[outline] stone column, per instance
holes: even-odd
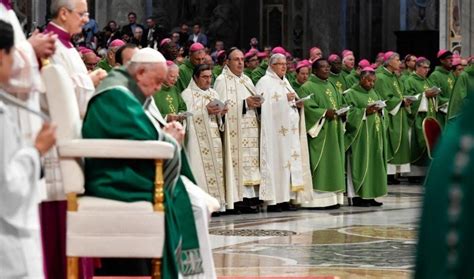
[[[439,37],[440,35],[439,42],[439,48],[442,49],[446,49],[448,46],[449,29],[448,26],[448,0],[440,0],[439,5],[439,13],[440,17],[439,22]]]
[[[461,23],[462,45],[462,51],[461,55],[464,57],[474,55],[474,15],[473,17],[474,9],[474,4],[472,0],[461,0]]]

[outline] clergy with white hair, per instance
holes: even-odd
[[[177,122],[166,123],[154,103],[153,96],[160,88],[167,75],[166,59],[156,50],[148,48],[138,50],[127,66],[113,69],[100,85],[89,103],[82,129],[83,138],[98,138],[144,140],[158,140],[168,142],[175,146],[175,157],[164,162],[164,173],[166,233],[166,254],[163,258],[162,271],[163,278],[216,278],[209,240],[208,229],[209,218],[212,211],[219,207],[218,203],[197,187],[181,145],[184,139],[184,128]],[[153,201],[155,169],[153,161],[145,160],[123,160],[85,159],[85,186],[87,195],[128,202],[141,201]],[[109,271],[117,271],[117,262],[111,259],[103,261],[103,271],[107,276]],[[146,264],[136,271],[145,275],[150,274]]]
[[[255,88],[250,78],[244,74],[244,55],[242,51],[236,48],[231,48],[227,54],[227,64],[223,69],[222,74],[217,77],[214,86],[221,100],[229,100],[229,110],[226,115],[224,134],[224,147],[226,190],[226,200],[228,209],[233,209],[235,203],[244,201],[244,198],[249,199],[243,204],[238,204],[242,211],[249,212],[255,212],[259,209],[255,208],[258,201],[258,195],[260,180],[259,135],[258,114],[257,109],[261,107],[263,100],[256,92]]]
[[[49,62],[62,67],[72,81],[81,117],[85,114],[88,102],[98,84],[107,74],[104,70],[98,69],[89,73],[77,50],[72,46],[71,36],[82,32],[82,28],[89,20],[87,0],[52,0],[50,6],[52,20],[45,28],[45,33],[51,33],[57,36],[55,53],[50,57]],[[65,231],[66,205],[62,179],[59,167],[59,162],[56,149],[52,149],[47,155],[44,162],[45,166],[45,175],[47,195],[46,200],[41,206],[42,233],[45,250],[45,264],[48,276],[52,278],[65,278],[65,264],[58,264],[58,262],[65,262]],[[44,80],[45,83],[55,83],[56,79]],[[42,103],[43,108],[47,110],[47,101]],[[60,94],[66,92],[56,92]]]
[[[287,208],[293,208],[289,203],[291,199],[299,203],[311,198],[312,186],[309,164],[309,157],[307,139],[306,135],[302,101],[297,102],[298,96],[285,77],[286,71],[286,57],[281,54],[273,54],[270,59],[266,75],[260,79],[256,86],[256,93],[263,96],[265,100],[262,105],[261,120],[260,158],[261,178],[259,193],[259,198],[267,202],[271,211],[280,211]]]

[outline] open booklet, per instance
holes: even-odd
[[[310,99],[312,97],[313,93],[311,93],[311,94],[305,97],[301,98],[297,100],[296,100],[295,104],[298,104]]]
[[[429,87],[428,91],[432,91],[434,94],[438,94],[441,93],[441,89],[438,87],[434,86],[430,88]]]
[[[185,111],[187,112],[182,112],[177,115],[180,117],[182,117],[187,118],[193,116],[193,113],[191,112]]]
[[[404,98],[412,102],[417,101],[419,98],[420,94],[416,94],[418,95],[406,96],[404,96]]]
[[[225,100],[227,101],[223,102],[222,101],[218,99],[215,99],[209,103],[209,105],[214,106],[218,106],[220,110],[224,109],[224,107],[231,101],[229,100]]]
[[[449,102],[447,102],[443,104],[438,107],[438,110],[446,114],[448,112]]]
[[[387,105],[386,106],[386,101],[381,100],[377,100],[377,101],[369,103],[368,106],[374,106],[379,109],[382,108],[386,107]]]
[[[344,114],[348,112],[349,111],[351,106],[345,106],[347,107],[343,107],[337,110],[336,111],[335,113],[339,116]]]

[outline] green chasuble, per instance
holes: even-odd
[[[293,81],[289,81],[291,86],[296,92],[300,92],[298,91],[299,89],[299,88],[303,85],[299,83],[296,79],[296,77]]]
[[[244,69],[243,73],[251,79],[252,77],[252,72],[253,70],[249,68],[244,68]]]
[[[467,93],[469,92],[472,94],[474,91],[474,65],[469,65],[471,66],[466,67],[457,80],[454,86],[449,103],[448,114],[448,120],[451,120],[459,115],[467,97]]]
[[[356,71],[354,69],[350,70],[344,67],[343,68],[341,72],[342,76],[345,78],[354,72]]]
[[[435,86],[439,87],[441,89],[441,93],[438,97],[438,101],[439,101],[438,105],[440,108],[438,112],[438,119],[441,119],[441,125],[445,124],[447,120],[447,114],[441,110],[445,110],[447,112],[448,107],[443,107],[443,105],[446,105],[450,100],[455,81],[454,76],[452,72],[447,70],[441,66],[436,66],[434,70],[429,77],[430,82]]]
[[[412,71],[405,69],[404,71],[403,69],[401,76],[400,75],[400,80],[402,84],[405,84],[405,81],[410,77],[413,72],[414,71]]]
[[[177,92],[181,94],[181,92],[185,90],[188,86],[192,78],[192,76],[194,69],[194,65],[190,62],[189,58],[186,58],[184,62],[179,67],[179,76],[178,80],[176,84]]]
[[[353,187],[357,195],[364,199],[372,199],[383,196],[387,194],[387,176],[386,131],[384,119],[381,113],[377,113],[366,115],[367,105],[381,99],[372,88],[369,92],[358,84],[355,85],[344,94],[345,102],[352,107],[347,116],[346,129],[344,137],[346,150],[350,161]]]
[[[290,83],[291,84],[293,84],[294,81],[296,81],[296,72],[287,72],[285,76]],[[296,90],[295,87],[294,89]]]
[[[98,63],[97,66],[97,68],[99,68],[105,70],[106,72],[110,72],[113,68],[110,64],[109,66],[108,60],[107,62],[106,58],[101,59]]]
[[[343,124],[340,118],[330,120],[323,117],[328,109],[340,109],[343,103],[343,100],[341,95],[331,82],[319,78],[314,76],[310,76],[307,82],[304,83],[297,92],[300,99],[313,94],[309,100],[305,101],[304,108],[308,141],[313,188],[318,191],[325,192],[341,192],[345,191],[345,185],[344,168],[345,164],[344,147],[344,137]]]
[[[223,66],[221,65],[215,65],[213,68],[212,72],[215,78],[214,79],[214,80],[221,74],[223,70]]]
[[[156,92],[154,96],[154,101],[162,115],[164,117],[169,114],[178,114],[182,112],[186,112],[187,110],[186,104],[182,98],[180,93],[177,90],[176,86],[169,87],[165,85],[163,85],[160,91]]]
[[[402,105],[401,103],[404,97],[403,92],[403,88],[397,76],[386,68],[384,66],[378,74],[374,89],[381,99],[386,101],[387,116],[385,119],[387,127],[387,139],[388,143],[387,150],[387,155],[388,163],[396,165],[400,165],[410,163],[409,123],[408,114],[409,110]]]
[[[348,88],[350,88],[354,86],[355,84],[359,84],[360,80],[360,75],[358,75],[356,71],[353,71],[352,73],[345,77]]]
[[[253,82],[255,86],[260,79],[262,77],[266,74],[266,71],[268,67],[268,65],[267,61],[263,60],[261,63],[257,68],[252,71],[252,77],[251,75],[252,82]]]
[[[112,70],[109,74],[101,83],[93,97],[89,102],[82,128],[82,138],[90,138],[142,140],[160,140],[173,144],[176,148],[174,158],[164,161],[165,226],[166,235],[162,261],[162,278],[178,278],[178,270],[184,275],[198,274],[203,272],[195,223],[190,201],[180,175],[187,176],[190,180],[194,180],[186,159],[175,140],[160,129],[148,116],[143,107],[146,101],[145,97],[124,67]],[[141,201],[153,202],[155,173],[154,160],[85,159],[85,186],[87,195],[128,202]]]
[[[474,109],[465,107],[462,113],[453,121],[449,122],[437,146],[431,166],[429,170],[425,184],[424,202],[421,219],[417,252],[415,279],[447,278],[474,278],[474,171],[474,120]]]
[[[405,81],[405,94],[412,96],[420,94],[418,100],[412,103],[411,109],[410,122],[412,128],[411,133],[411,144],[410,148],[411,154],[411,163],[421,166],[427,166],[429,162],[426,150],[426,143],[424,137],[422,126],[423,120],[427,117],[437,118],[437,97],[433,98],[428,98],[424,97],[424,92],[433,87],[433,86],[429,80],[420,76],[414,72]]]
[[[332,83],[333,83],[335,87],[341,95],[345,90],[349,89],[348,88],[347,83],[343,75],[342,76],[342,72],[338,74],[335,74],[331,72],[328,80]]]

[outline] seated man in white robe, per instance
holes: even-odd
[[[0,248],[0,277],[5,278],[44,278],[38,211],[38,206],[42,197],[38,182],[40,178],[40,158],[55,144],[55,128],[49,124],[44,124],[34,142],[33,146],[25,145],[18,128],[18,120],[11,110],[16,110],[15,106],[6,104],[2,100],[11,96],[3,90],[10,76],[13,62],[13,30],[10,24],[0,20],[0,33],[3,37],[0,41]]]
[[[312,186],[309,168],[309,155],[305,128],[304,117],[296,106],[303,107],[303,102],[295,103],[297,95],[285,77],[287,64],[285,55],[275,53],[270,59],[266,75],[260,79],[256,86],[256,91],[266,99],[262,106],[261,118],[260,165],[262,177],[259,192],[259,197],[270,205],[269,211],[278,211],[295,208],[290,205],[290,200],[300,203],[306,200],[311,196]]]

